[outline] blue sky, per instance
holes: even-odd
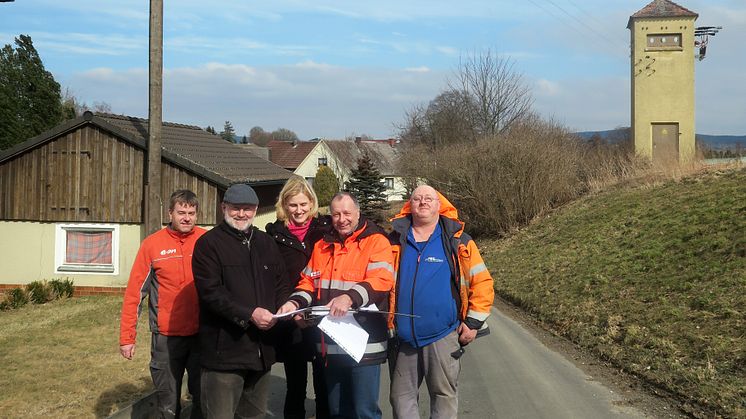
[[[164,0],[164,120],[222,129],[225,120],[230,120],[240,135],[257,125],[269,131],[282,127],[295,131],[303,140],[316,137],[341,138],[357,133],[381,138],[395,135],[406,111],[415,105],[426,103],[446,87],[462,56],[489,49],[514,61],[514,67],[532,89],[535,110],[578,131],[610,129],[629,125],[629,32],[626,28],[628,17],[646,5],[648,0],[592,0],[332,1]],[[30,34],[48,70],[70,92],[87,103],[107,102],[115,113],[147,118],[148,18],[148,0],[16,0],[12,3],[0,3],[0,43],[7,44],[20,34]],[[698,26],[722,25],[724,29],[711,40],[706,60],[696,63],[697,133],[746,135],[746,0],[682,0],[677,3],[699,13]]]

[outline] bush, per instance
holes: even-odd
[[[68,279],[62,280],[55,279],[48,282],[51,288],[53,293],[56,298],[71,298],[74,293],[74,285],[72,280]]]
[[[6,305],[6,309],[16,309],[21,307],[25,305],[29,302],[29,297],[27,293],[24,289],[20,288],[13,288],[7,292],[5,301]]]
[[[52,300],[55,299],[51,288],[46,281],[36,281],[29,283],[26,287],[27,291],[31,302],[35,304],[43,304]]]
[[[635,158],[625,149],[616,149],[604,144],[590,145],[559,124],[532,116],[515,123],[503,133],[497,136],[483,138],[473,142],[448,145],[434,150],[428,144],[409,147],[400,160],[402,175],[425,181],[448,197],[457,208],[470,233],[503,236],[528,223],[537,216],[621,177],[628,176],[635,171]]]

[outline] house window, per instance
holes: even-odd
[[[318,159],[318,166],[327,166],[327,157],[321,157],[319,158]]]
[[[55,273],[77,273],[118,274],[119,244],[119,226],[110,224],[57,224],[55,231]]]
[[[305,179],[311,187],[312,186],[313,186],[314,181],[315,177],[305,177]]]
[[[388,177],[384,179],[384,181],[386,189],[391,190],[394,188],[394,178],[392,177]]]

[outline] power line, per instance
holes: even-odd
[[[606,41],[614,48],[618,48],[619,46],[616,42],[610,39],[605,33],[601,32],[590,26],[587,23],[573,15],[552,0],[544,0],[546,1],[554,6],[566,15],[573,19],[592,32],[599,36]],[[626,49],[626,45],[624,48]]]
[[[601,33],[575,17],[551,0],[545,0],[572,19],[575,20],[588,29],[601,37],[590,37],[591,40],[604,49],[611,45],[616,50],[620,45],[614,42],[604,34]],[[562,23],[587,38],[588,32],[580,28],[575,24],[573,22],[562,16],[558,15],[550,9],[540,4],[533,0],[527,0],[532,4],[546,13],[556,20]],[[626,45],[624,48],[625,52],[623,56],[626,57],[628,56]],[[606,44],[601,44],[600,40],[606,41]]]

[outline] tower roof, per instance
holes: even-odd
[[[676,17],[692,17],[697,18],[698,14],[675,3],[669,0],[654,0],[632,15],[629,20],[627,28],[631,28],[632,19],[645,18]]]

